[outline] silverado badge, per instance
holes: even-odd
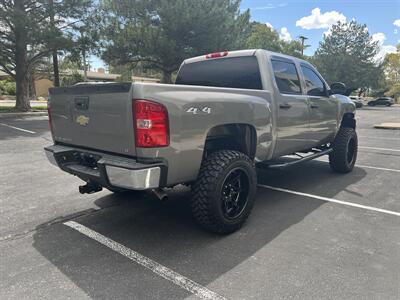
[[[76,121],[79,125],[84,126],[86,126],[89,122],[89,117],[88,117],[84,115],[79,115],[76,119]]]

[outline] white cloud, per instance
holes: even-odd
[[[279,34],[281,39],[287,42],[291,41],[292,39],[292,38],[287,28],[288,27],[282,27],[280,30],[280,34]]]
[[[330,28],[334,23],[335,25],[338,21],[342,22],[346,22],[346,18],[343,14],[336,11],[331,11],[321,14],[321,10],[317,7],[312,10],[311,15],[302,18],[296,21],[296,26],[301,27],[305,29],[313,29]]]
[[[382,46],[386,38],[385,34],[378,32],[380,33],[376,33],[372,35],[372,37],[373,41],[377,41],[380,47],[381,46]]]
[[[400,27],[400,19],[396,19],[393,23],[393,25]]]
[[[386,37],[384,33],[380,33],[380,32],[372,35],[372,37],[373,41],[377,41],[380,48],[380,49],[376,57],[376,61],[379,62],[383,60],[387,53],[394,53],[398,50],[397,49],[395,46],[391,45],[384,45],[384,41],[386,40]]]
[[[327,37],[331,35],[332,31],[332,29],[331,31],[332,27],[329,27],[328,30],[327,30],[323,33],[324,34],[322,35]]]
[[[270,28],[273,29],[273,25],[271,23],[267,22],[266,21],[265,25]]]
[[[395,46],[391,45],[382,45],[379,52],[377,55],[377,61],[381,61],[385,58],[386,54],[392,53],[396,53],[397,52],[397,48]]]
[[[287,6],[287,3],[280,3],[276,5],[271,3],[268,3],[267,5],[259,7],[254,7],[250,9],[255,10],[265,10],[270,9],[281,8]]]

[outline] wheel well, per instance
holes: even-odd
[[[354,117],[354,113],[345,113],[343,116],[341,123],[341,127],[346,127],[355,129],[356,127],[356,121]]]
[[[205,146],[205,152],[208,153],[213,152],[217,150],[236,150],[242,152],[254,160],[256,149],[256,141],[257,143],[256,131],[254,127],[250,125],[246,124],[225,124],[214,127],[210,129],[207,135]]]

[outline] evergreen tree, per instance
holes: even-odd
[[[263,49],[267,50],[281,53],[301,58],[303,57],[302,52],[303,47],[300,41],[293,40],[289,41],[286,41],[280,38],[279,34],[276,30],[265,24],[253,22],[250,36],[248,38],[246,43],[246,47],[252,49]]]
[[[105,0],[101,3],[105,13],[102,32],[103,34],[105,51],[101,57],[111,65],[119,65],[124,64],[133,65],[140,61],[145,67],[162,71],[164,82],[171,82],[171,74],[178,69],[183,60],[190,57],[211,52],[240,49],[244,46],[250,28],[249,21],[249,11],[241,13],[239,8],[241,0],[198,0],[194,1],[188,0],[121,0],[117,1]]]
[[[380,65],[376,61],[376,56],[379,50],[378,43],[373,41],[366,26],[359,24],[355,21],[347,23],[338,22],[337,24],[332,26],[330,33],[325,35],[323,40],[320,44],[313,59],[314,63],[329,83],[339,81],[345,83],[348,89],[347,94],[359,88],[361,92],[369,87],[376,87],[382,74]]]

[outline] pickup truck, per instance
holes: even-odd
[[[92,193],[100,190],[104,187],[114,192],[121,192],[129,190],[152,190],[160,199],[165,197],[167,188],[180,184],[190,185],[193,193],[191,200],[192,212],[196,221],[207,230],[223,234],[230,233],[240,228],[248,217],[253,206],[257,187],[256,164],[274,168],[281,168],[328,154],[331,169],[336,172],[346,173],[352,171],[357,155],[357,144],[355,106],[348,97],[340,95],[346,90],[343,83],[328,84],[311,64],[301,59],[264,50],[243,50],[238,51],[214,53],[185,60],[180,67],[175,84],[137,83],[79,84],[71,87],[50,89],[48,102],[49,122],[54,145],[44,148],[49,160],[61,169],[82,179],[86,184],[79,187],[80,193]],[[282,162],[283,157],[296,154],[302,156],[298,160]]]

